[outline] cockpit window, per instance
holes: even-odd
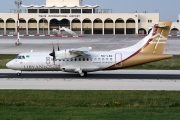
[[[14,59],[25,59],[25,57],[23,56],[18,56]]]
[[[23,56],[21,56],[21,59],[25,59],[25,57]]]

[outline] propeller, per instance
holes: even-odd
[[[59,40],[58,43],[58,51],[60,51],[59,44]]]
[[[53,57],[53,61],[55,65],[55,59],[56,59],[55,55],[54,44],[53,45],[53,49],[52,53],[48,54]]]

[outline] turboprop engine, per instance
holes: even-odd
[[[89,56],[90,55],[89,51],[92,50],[92,47],[84,47],[75,49],[71,49],[61,50],[55,52],[54,50],[54,46],[53,48],[53,52],[49,54],[51,55],[49,56],[53,56],[53,61],[54,59],[58,60],[65,59],[74,58],[78,56]]]
[[[65,50],[57,51],[55,54],[55,56],[57,60],[66,59],[73,58],[78,56],[78,54],[72,54],[70,51],[72,50],[69,49]]]

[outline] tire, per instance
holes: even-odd
[[[17,76],[21,76],[21,73],[17,73]]]
[[[83,77],[87,76],[87,72],[81,72],[83,73],[79,74],[82,78]]]

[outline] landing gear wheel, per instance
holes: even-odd
[[[17,76],[21,76],[21,73],[17,73]]]
[[[87,76],[87,72],[83,72],[79,74],[81,77]]]

